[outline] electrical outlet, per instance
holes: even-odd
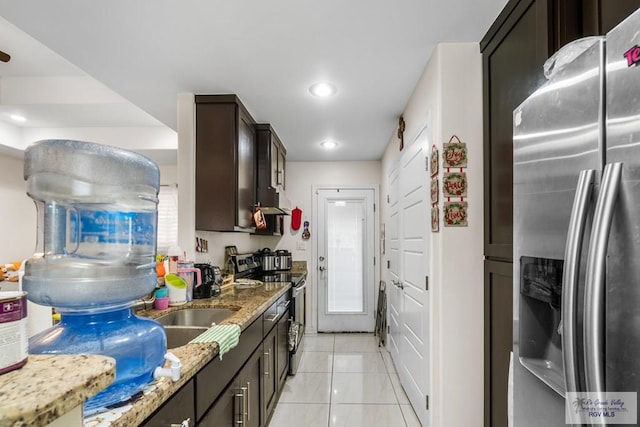
[[[302,241],[297,241],[296,244],[296,249],[300,251],[305,251],[306,249],[306,242]]]

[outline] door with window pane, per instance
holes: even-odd
[[[317,189],[318,229],[317,263],[318,269],[318,330],[322,332],[344,332],[361,331],[372,332],[374,328],[374,221],[373,211],[374,189]]]

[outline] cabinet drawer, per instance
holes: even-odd
[[[231,350],[223,356],[222,361],[218,356],[213,360],[196,375],[196,406],[196,414],[198,421],[202,417],[217,398],[237,373],[256,348],[262,341],[262,317],[260,317],[242,332],[238,346]]]
[[[271,305],[264,313],[263,318],[263,337],[266,337],[276,325],[282,316],[287,310],[291,302],[290,291],[287,291],[285,294],[278,298],[278,300]]]

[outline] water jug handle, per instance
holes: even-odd
[[[75,246],[70,251],[69,242],[65,242],[64,252],[68,255],[74,254],[78,251],[80,244],[80,214],[78,210],[74,207],[68,207],[66,216],[67,218],[67,226],[69,227],[70,223],[76,225],[69,235],[75,236]],[[75,212],[75,222],[71,221],[71,214]]]

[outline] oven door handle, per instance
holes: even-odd
[[[305,280],[302,285],[293,288],[294,290],[294,296],[297,296],[300,292],[301,291],[305,288],[306,288],[307,284],[306,280]]]

